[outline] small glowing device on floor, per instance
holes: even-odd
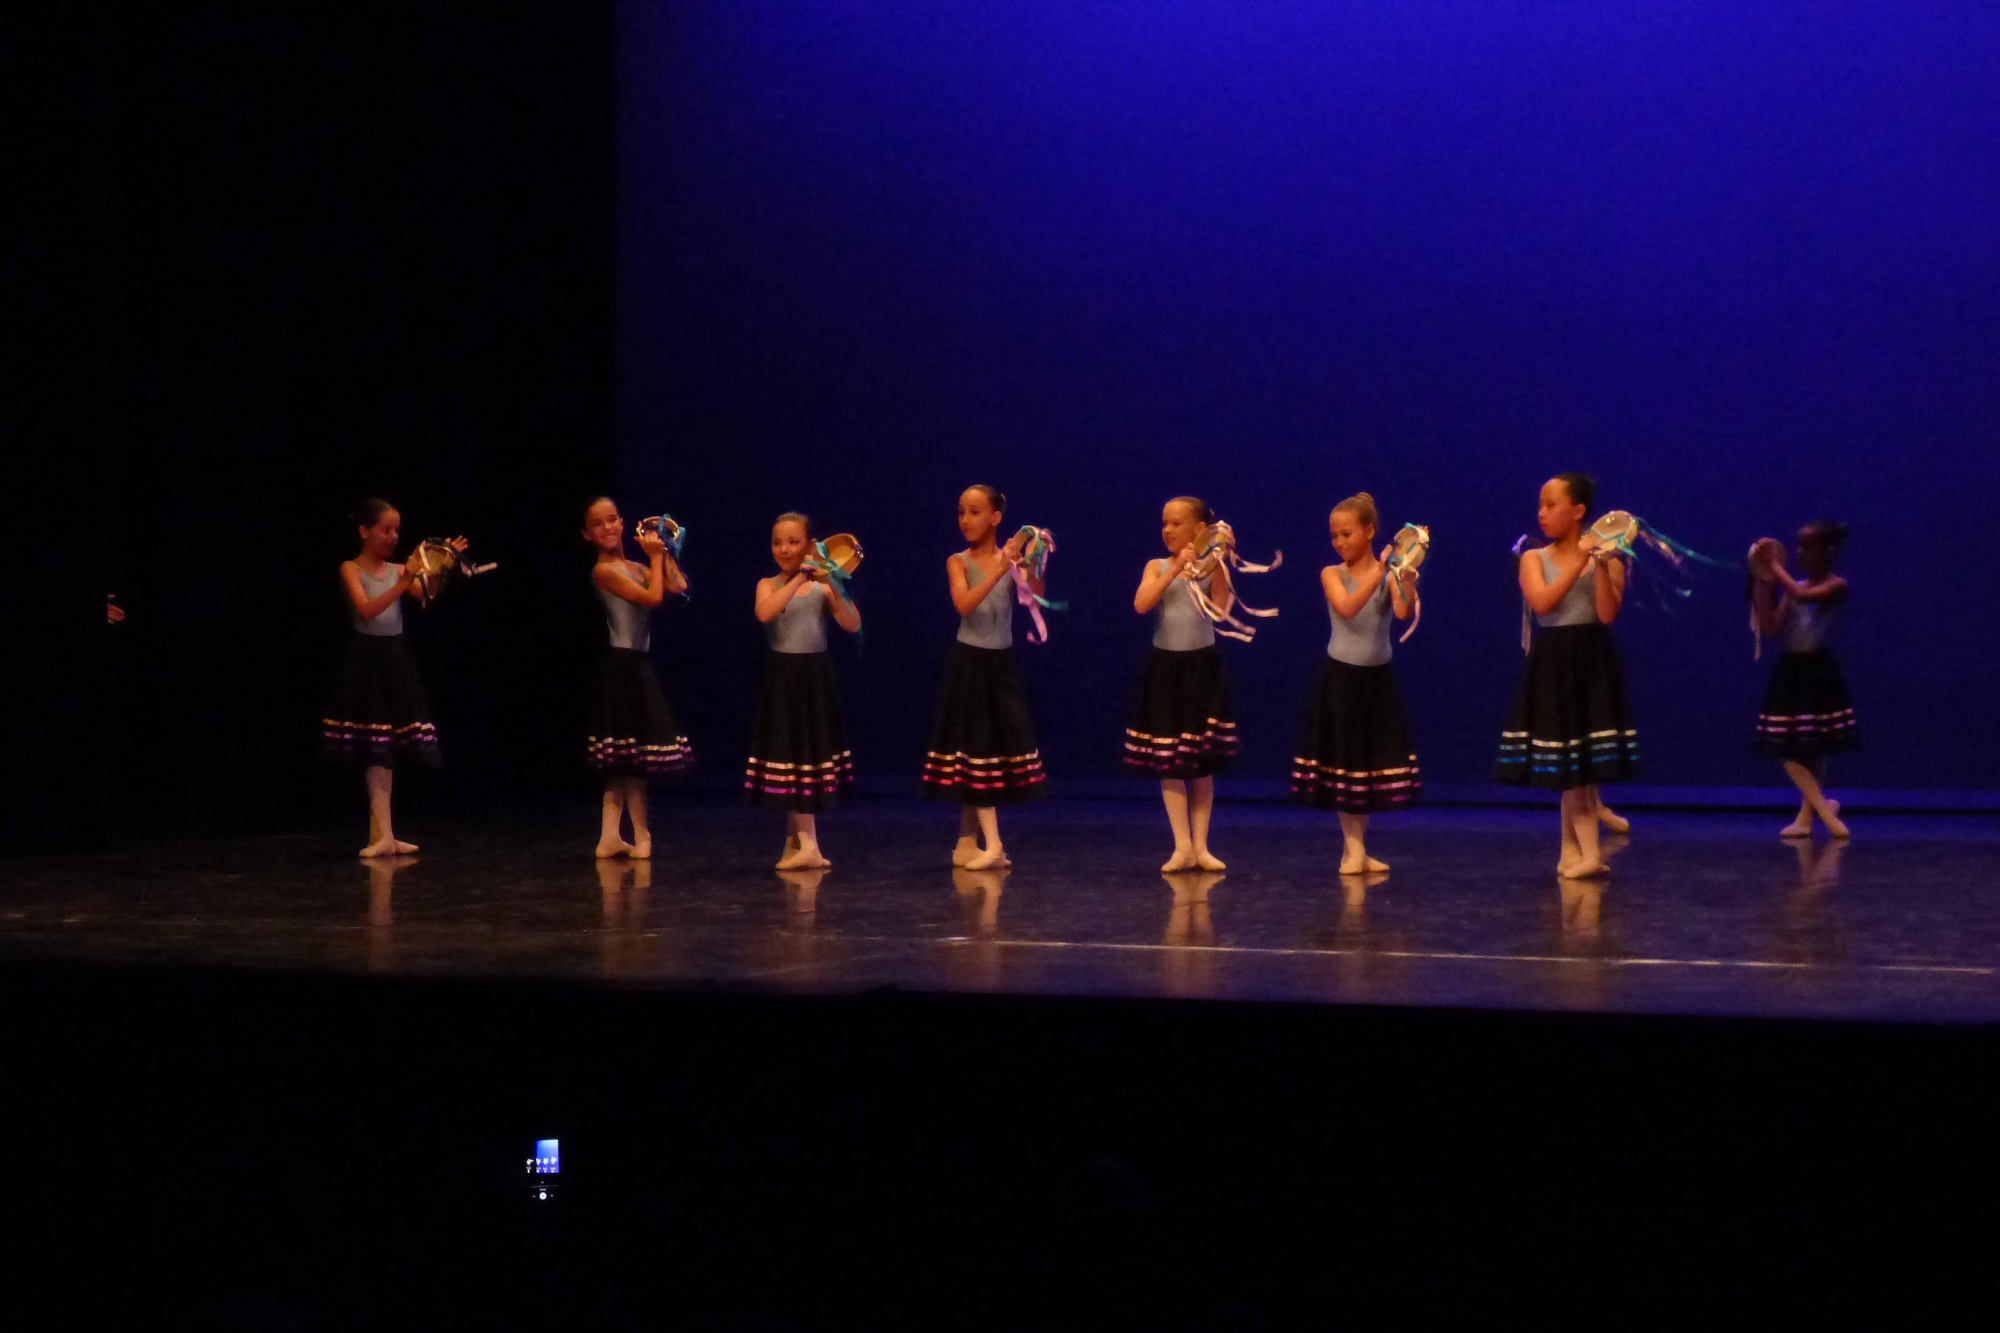
[[[1394,578],[1407,571],[1413,574],[1420,570],[1427,556],[1431,538],[1428,527],[1407,522],[1398,532],[1385,562],[1388,576]],[[1414,634],[1421,618],[1421,598],[1414,580],[1409,591],[1412,608],[1411,624],[1398,641],[1405,642]]]
[[[470,561],[447,540],[434,538],[421,541],[406,562],[406,570],[416,576],[414,590],[421,605],[427,607],[454,583],[490,572],[497,568],[497,563],[478,564]]]
[[[635,526],[634,533],[635,538],[651,535],[662,541],[670,555],[678,561],[685,541],[685,528],[668,514],[641,518]]]
[[[526,1170],[530,1196],[537,1201],[548,1201],[554,1199],[560,1175],[559,1139],[536,1139],[533,1155],[526,1160]]]
[[[1232,593],[1232,606],[1226,611],[1217,606],[1207,594],[1206,586],[1218,569],[1226,565],[1233,572],[1257,574],[1275,570],[1282,566],[1282,551],[1277,551],[1269,563],[1260,564],[1247,561],[1238,553],[1236,536],[1230,524],[1220,519],[1209,526],[1194,560],[1182,569],[1180,577],[1188,582],[1198,606],[1216,627],[1216,633],[1245,642],[1253,641],[1257,629],[1235,617],[1237,610],[1252,617],[1273,618],[1279,614],[1278,610],[1253,608]]]

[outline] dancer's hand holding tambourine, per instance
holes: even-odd
[[[657,526],[649,528],[642,524],[636,534],[637,544],[649,559],[655,555],[665,555],[667,551],[666,543],[658,530]]]
[[[862,566],[862,541],[851,532],[835,532],[825,540],[812,544],[812,552],[798,568],[821,582],[837,582],[833,572],[840,571],[840,582],[846,582],[846,577]]]
[[[666,515],[643,517],[635,526],[634,537],[643,544],[647,535],[651,534],[670,549],[675,539],[681,531],[681,524]]]
[[[1777,571],[1783,568],[1786,556],[1784,545],[1775,538],[1765,537],[1757,540],[1751,547],[1749,553],[1749,565],[1752,576],[1763,582],[1774,582]]]
[[[495,565],[472,565],[462,558],[470,543],[462,535],[449,539],[427,539],[419,543],[405,564],[405,581],[425,608],[456,578],[467,578],[490,571]]]

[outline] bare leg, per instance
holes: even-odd
[[[998,827],[997,808],[992,806],[973,807],[978,828],[984,840],[984,849],[965,864],[967,870],[984,870],[1011,864],[1005,854]]]
[[[959,833],[952,860],[955,867],[963,867],[979,855],[977,838],[979,824],[972,806],[962,806]]]
[[[648,779],[643,776],[625,778],[625,802],[633,833],[631,856],[638,859],[651,858],[651,841],[647,818]]]
[[[1580,857],[1580,848],[1577,841],[1572,817],[1575,800],[1572,790],[1560,793],[1561,852],[1558,865],[1558,874],[1566,874],[1570,866],[1576,863]]]
[[[417,851],[415,845],[398,842],[393,835],[391,805],[394,769],[383,766],[369,766],[365,771],[365,782],[370,810],[370,842],[359,854],[364,857],[383,857]]]
[[[794,811],[786,811],[786,837],[784,849],[779,860],[775,867],[780,871],[794,868],[794,858],[798,849],[798,813]]]
[[[601,806],[601,831],[595,854],[600,859],[629,853],[633,848],[622,839],[620,828],[624,812],[625,796],[624,778],[609,775],[605,780]]]
[[[1366,855],[1364,843],[1369,818],[1367,814],[1340,812],[1339,819],[1343,835],[1343,853],[1339,869],[1341,875],[1354,875],[1385,872],[1390,868],[1386,863]]]
[[[1595,784],[1564,793],[1567,817],[1577,845],[1577,856],[1562,873],[1567,878],[1582,878],[1603,874],[1606,869],[1601,859],[1598,842],[1599,825],[1597,788]]]
[[[1160,784],[1162,797],[1174,841],[1174,853],[1161,867],[1162,873],[1174,873],[1197,868],[1190,821],[1188,788],[1184,781],[1177,779],[1163,779]]]
[[[1816,814],[1835,838],[1848,838],[1851,832],[1838,817],[1839,803],[1826,797],[1821,784],[1821,774],[1797,761],[1787,759],[1782,765],[1800,791],[1804,801],[1798,819],[1784,830],[1781,836],[1810,836],[1812,815]]]
[[[1598,803],[1598,819],[1603,828],[1617,834],[1627,834],[1630,830],[1630,821],[1617,813],[1600,799]]]
[[[1190,824],[1195,860],[1200,869],[1209,872],[1221,872],[1227,869],[1226,865],[1208,849],[1208,837],[1214,800],[1214,776],[1202,776],[1188,784]]]

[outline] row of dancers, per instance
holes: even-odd
[[[1599,790],[1638,774],[1639,744],[1613,627],[1624,601],[1631,554],[1589,530],[1596,485],[1587,475],[1566,472],[1541,487],[1537,519],[1546,544],[1521,553],[1518,584],[1535,632],[1491,771],[1495,781],[1561,793],[1559,875],[1574,880],[1605,874],[1598,829],[1626,830]],[[1377,549],[1378,507],[1365,491],[1338,502],[1328,516],[1334,561],[1320,573],[1331,635],[1306,702],[1290,778],[1296,800],[1337,814],[1343,836],[1342,875],[1387,871],[1365,848],[1370,817],[1409,808],[1422,794],[1420,770],[1394,669],[1391,625],[1413,615],[1420,570]],[[1013,648],[1014,587],[1045,593],[1026,527],[1002,542],[1006,495],[983,483],[961,493],[956,518],[966,546],[946,559],[946,586],[960,623],[934,710],[920,786],[925,797],[961,807],[952,865],[977,871],[1009,865],[998,811],[1045,797],[1046,781]],[[1200,558],[1218,521],[1203,499],[1180,495],[1162,506],[1163,556],[1146,562],[1132,604],[1155,628],[1123,740],[1126,770],[1158,780],[1174,847],[1163,872],[1224,871],[1210,844],[1216,780],[1239,750],[1229,676],[1214,624],[1236,604],[1229,563]],[[784,870],[828,868],[817,819],[851,787],[854,774],[828,631],[860,632],[862,617],[842,578],[817,559],[810,519],[789,511],[772,524],[773,572],[756,584],[753,610],[768,639],[742,786],[748,801],[785,813]],[[604,780],[597,857],[649,858],[648,779],[691,769],[694,753],[649,658],[651,615],[688,583],[665,539],[648,524],[635,535],[644,560],[629,559],[625,520],[608,496],[587,507],[582,535],[596,551],[591,576],[605,611],[609,641],[596,676],[588,759]],[[325,754],[363,767],[371,819],[365,858],[415,852],[394,834],[391,795],[397,766],[437,766],[437,737],[420,676],[402,638],[402,599],[423,593],[422,570],[396,562],[401,514],[379,498],[357,508],[360,552],[340,568],[353,622],[321,733]],[[1811,837],[1816,822],[1839,840],[1850,835],[1824,785],[1827,756],[1856,745],[1856,718],[1829,644],[1849,591],[1834,569],[1847,527],[1816,521],[1797,533],[1795,573],[1783,543],[1765,537],[1750,548],[1750,594],[1754,623],[1784,645],[1755,729],[1758,748],[1781,761],[1802,802],[1783,837]]]

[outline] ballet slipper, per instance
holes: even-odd
[[[1008,862],[1001,847],[995,846],[985,850],[964,864],[963,869],[974,871],[994,869]]]

